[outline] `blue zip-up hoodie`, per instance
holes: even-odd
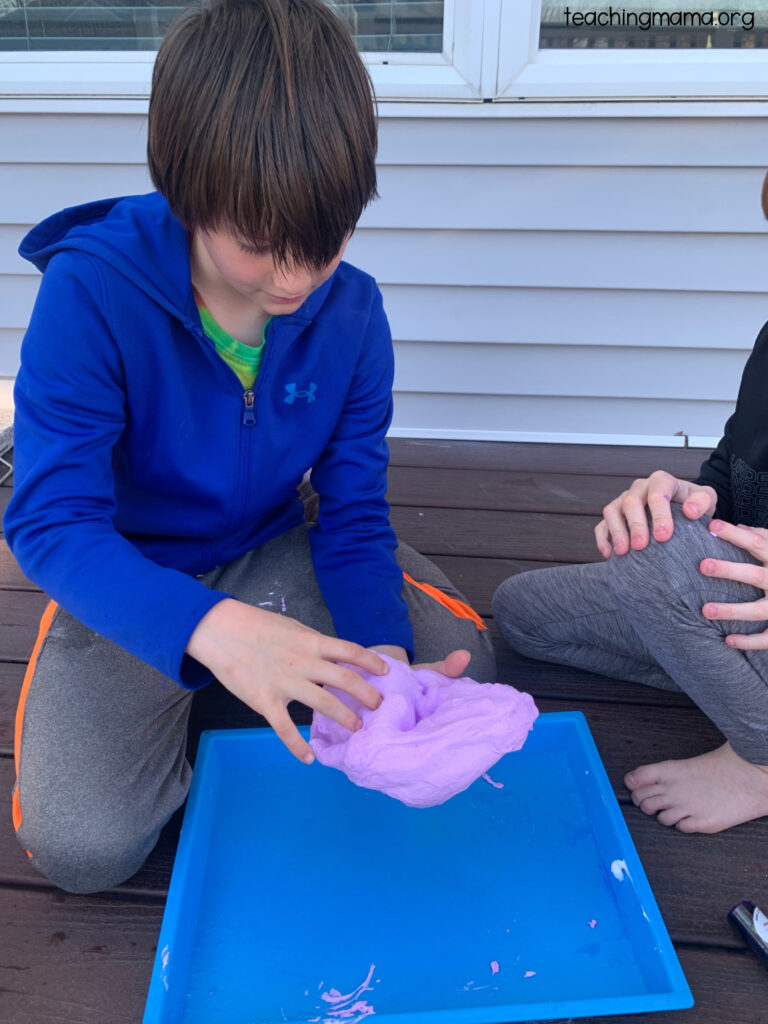
[[[262,369],[252,392],[245,392],[203,331],[191,287],[187,233],[158,193],[69,208],[43,221],[25,237],[19,252],[45,272],[24,342],[15,392],[15,493],[3,521],[7,539],[25,574],[82,622],[188,688],[206,684],[212,673],[183,652],[202,615],[226,595],[209,589],[195,577],[246,552],[303,521],[296,488],[307,469],[320,498],[319,522],[309,533],[316,574],[339,636],[365,645],[396,644],[412,650],[412,638],[385,497],[387,453],[385,434],[391,420],[393,365],[391,336],[374,279],[345,263],[294,312],[271,320]]]

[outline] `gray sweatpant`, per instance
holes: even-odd
[[[767,622],[706,620],[700,610],[708,602],[745,602],[764,597],[764,592],[745,584],[707,577],[700,572],[699,563],[706,557],[738,562],[755,562],[747,553],[708,533],[708,519],[689,521],[675,505],[673,537],[661,544],[651,539],[649,547],[596,564],[574,565],[527,572],[507,579],[494,595],[493,610],[499,629],[511,647],[532,658],[573,666],[599,674],[688,694],[725,735],[738,755],[753,763],[768,765],[768,650],[744,651],[728,647],[723,639],[729,634],[762,632]]]
[[[192,776],[185,754],[187,726],[193,694],[89,629],[59,607],[38,643],[19,705],[22,725],[14,808],[18,837],[35,866],[59,887],[75,892],[91,892],[111,887],[135,873],[152,850],[165,823],[185,799]],[[335,635],[332,621],[315,579],[305,524],[201,578],[207,585],[235,595],[238,599],[291,617],[327,635]],[[461,647],[473,655],[467,673],[479,681],[495,680],[495,661],[489,634],[469,618],[463,618],[416,585],[404,581],[403,590],[414,632],[416,662],[432,662]],[[418,583],[427,583],[457,601],[467,602],[436,566],[405,544],[397,551],[400,567]]]

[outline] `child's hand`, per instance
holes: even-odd
[[[186,648],[187,653],[208,667],[225,687],[250,707],[264,716],[290,751],[305,763],[311,763],[315,756],[290,719],[286,705],[294,699],[326,715],[354,732],[362,723],[356,714],[318,684],[326,684],[353,695],[372,710],[381,704],[381,695],[355,672],[336,663],[346,662],[378,675],[386,674],[389,666],[375,653],[356,644],[323,635],[291,619],[227,598],[215,605],[199,622]]]
[[[671,502],[680,503],[687,518],[694,520],[715,510],[718,495],[709,485],[699,485],[679,479],[664,471],[656,471],[648,478],[635,480],[631,486],[603,509],[603,519],[594,530],[597,546],[604,558],[609,558],[612,553],[625,554],[631,549],[642,551],[650,541],[646,508],[651,511],[654,539],[660,542],[668,540],[673,534]]]
[[[768,530],[754,527],[738,526],[719,520],[713,520],[709,527],[711,533],[748,552],[763,564],[758,565],[705,558],[700,565],[700,571],[707,576],[728,579],[748,584],[768,593]],[[768,621],[768,596],[751,602],[704,604],[702,614],[708,619],[752,621]],[[727,645],[740,649],[768,649],[768,630],[752,634],[731,634],[725,637]]]
[[[417,664],[412,666],[413,670],[422,669],[430,669],[451,678],[458,678],[466,668],[471,658],[470,652],[460,649],[447,655],[445,659],[438,662]],[[375,651],[404,662],[408,665],[408,658],[404,648],[387,645],[380,645],[373,648]]]

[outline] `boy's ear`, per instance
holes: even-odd
[[[768,219],[768,173],[766,173],[763,182],[761,194],[761,205],[766,219]]]

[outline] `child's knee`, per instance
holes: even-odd
[[[475,634],[469,633],[467,637],[468,642],[466,646],[470,653],[471,658],[464,675],[479,682],[495,682],[497,675],[495,653],[490,633],[487,629],[481,630],[475,628]]]
[[[714,539],[707,530],[709,519],[689,520],[678,506],[673,505],[672,512],[674,529],[671,537],[663,542],[654,540],[652,534],[646,547],[640,550],[631,549],[624,555],[612,554],[606,563],[606,583],[612,592],[643,600],[665,601],[688,585],[701,583],[703,579],[699,567],[702,559],[712,554]],[[649,529],[653,526],[649,515]]]
[[[492,613],[497,626],[503,638],[509,646],[521,653],[536,658],[544,646],[539,623],[532,612],[534,604],[532,589],[537,572],[524,572],[508,578],[500,584],[492,598]]]
[[[31,858],[31,863],[57,887],[69,892],[82,894],[102,891],[109,889],[131,877],[141,866],[156,842],[157,836],[152,837],[120,834],[107,828],[78,826],[63,822],[37,823],[32,820],[23,820],[17,837]]]

